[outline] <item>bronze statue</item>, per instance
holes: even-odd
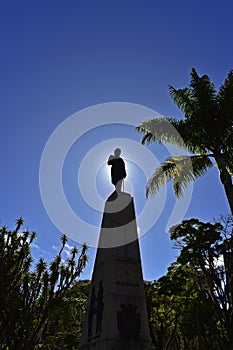
[[[108,160],[107,164],[111,166],[111,180],[116,189],[117,192],[121,192],[122,185],[123,181],[127,174],[126,173],[125,165],[124,160],[120,157],[121,151],[121,149],[117,148],[114,151],[114,155],[110,155]]]

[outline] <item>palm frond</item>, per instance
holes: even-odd
[[[227,106],[230,103],[232,108],[232,106],[233,101],[233,70],[231,70],[228,74],[228,75],[223,84],[221,85],[217,96],[220,103],[225,103],[223,104]],[[232,109],[231,107],[231,111]]]
[[[168,122],[171,123],[176,130],[180,136],[182,140],[185,145],[183,148],[190,152],[190,153],[197,154],[205,155],[207,153],[208,149],[208,145],[206,141],[206,138],[201,131],[200,125],[194,121],[191,123],[189,119],[179,120],[177,120],[173,118],[167,118]]]
[[[142,139],[141,142],[144,146],[144,144],[150,144],[148,143],[154,142],[153,134],[150,132],[149,132],[145,134]]]
[[[208,75],[199,76],[194,68],[190,72],[191,80],[189,88],[179,89],[178,90],[172,87],[169,87],[170,94],[177,106],[181,109],[185,116],[185,120],[193,132],[193,136],[186,140],[183,138],[186,144],[194,146],[196,153],[205,153],[207,149],[212,151],[213,147],[216,143],[220,144],[219,139],[220,124],[224,118],[219,114],[219,107],[218,96],[214,85]]]
[[[153,142],[162,143],[169,143],[177,146],[190,152],[194,154],[206,154],[207,152],[206,138],[201,134],[199,124],[197,128],[193,123],[191,126],[189,120],[177,120],[173,118],[158,118],[156,119],[151,119],[143,121],[136,129],[137,132],[144,134],[142,140],[142,144],[149,144]]]
[[[233,163],[229,164],[228,164],[226,168],[227,168],[227,170],[232,178],[233,176]]]
[[[230,148],[228,151],[221,155],[222,158],[225,164],[226,168],[232,178],[233,176],[233,152]]]
[[[169,85],[169,93],[173,100],[181,111],[183,112],[186,117],[189,116],[193,115],[194,109],[192,94],[191,90],[189,88],[179,89],[175,89],[173,86]]]
[[[142,140],[142,144],[149,144],[153,142],[162,143],[170,143],[182,148],[185,149],[186,147],[181,136],[178,131],[176,127],[180,121],[176,121],[170,118],[158,118],[154,119],[144,120],[140,125],[136,127],[136,132],[144,134]]]
[[[190,182],[203,175],[213,164],[208,155],[204,155],[186,156],[178,156],[170,157],[158,168],[156,170],[149,180],[146,187],[146,197],[152,197],[158,192],[159,188],[165,184],[168,180],[173,180],[173,186],[176,197],[181,197],[184,191],[187,187]]]
[[[191,158],[194,177],[197,178],[202,176],[207,172],[209,168],[211,168],[214,164],[211,160],[210,156],[213,156],[211,155],[197,155],[189,157]]]
[[[225,130],[230,129],[231,133],[232,131],[233,119],[232,109],[233,111],[233,70],[231,70],[228,74],[228,75],[224,82],[220,87],[219,91],[217,95],[217,98],[219,106],[220,117],[219,126],[222,133],[225,133]]]
[[[190,88],[192,95],[193,101],[196,101],[196,113],[198,113],[198,111],[202,111],[206,110],[211,111],[217,106],[217,96],[216,89],[213,83],[210,79],[208,75],[206,75],[206,74],[201,77],[199,77],[194,67],[191,71],[190,75],[191,77]]]

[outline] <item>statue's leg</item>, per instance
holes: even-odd
[[[123,180],[119,180],[116,185],[116,190],[117,192],[121,192]]]

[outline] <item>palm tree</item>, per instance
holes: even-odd
[[[185,150],[187,154],[168,157],[154,173],[149,180],[146,187],[146,194],[147,198],[155,195],[159,188],[169,180],[173,180],[173,185],[176,196],[181,196],[188,183],[205,174],[207,170],[215,164],[218,168],[221,182],[223,184],[232,214],[233,214],[233,186],[232,182],[233,168],[233,70],[230,71],[226,79],[217,92],[214,85],[207,75],[199,76],[194,68],[190,72],[191,80],[188,88],[179,89],[169,86],[170,95],[179,108],[184,114],[184,118],[180,120],[172,118],[162,118],[147,120],[144,121],[135,129],[144,135],[142,141],[143,144],[148,144],[152,142],[156,142],[160,143],[165,142],[179,146]]]

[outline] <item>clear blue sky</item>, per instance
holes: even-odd
[[[169,83],[178,88],[188,85],[190,69],[195,66],[199,74],[207,73],[218,87],[224,80],[229,70],[233,68],[233,5],[232,1],[156,1],[152,0],[84,1],[23,1],[0,2],[1,72],[1,179],[0,184],[1,202],[0,215],[1,223],[13,227],[14,219],[23,215],[27,228],[38,231],[38,238],[33,253],[37,257],[44,255],[48,260],[55,255],[59,240],[60,233],[50,220],[42,204],[39,186],[39,166],[45,144],[56,127],[71,115],[84,108],[97,104],[115,101],[128,102],[146,106],[155,110],[165,116],[180,117],[181,115],[169,96],[168,91]],[[174,198],[171,188],[168,186],[166,209],[155,225],[140,241],[144,278],[152,280],[164,274],[177,253],[173,248],[165,229]],[[209,220],[229,212],[225,196],[219,183],[217,170],[213,168],[207,175],[195,183],[192,199],[186,217],[197,217],[203,220]],[[129,130],[97,129],[74,146],[66,161],[67,166],[64,170],[64,187],[67,198],[76,211],[80,211],[85,217],[85,203],[74,204],[71,197],[72,185],[77,186],[74,177],[71,159],[78,159],[96,145],[112,137],[125,137],[140,142],[140,136]],[[131,175],[132,183],[137,178],[134,186],[144,191],[145,183],[143,176]],[[94,249],[90,249],[90,262],[83,277],[89,278],[93,267]],[[155,144],[149,148],[161,162],[164,158]],[[135,198],[137,208],[141,208],[145,201],[141,195]],[[94,218],[90,215],[90,220],[101,220],[100,216]],[[106,195],[102,188],[98,188],[102,195]],[[111,193],[111,184],[106,187]],[[79,163],[75,163],[76,171]]]

